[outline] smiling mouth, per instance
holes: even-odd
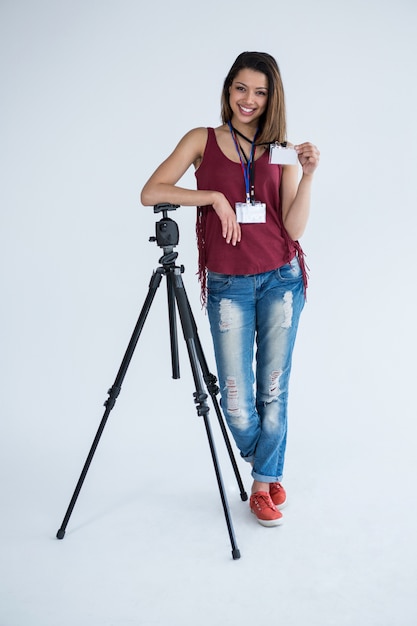
[[[244,107],[241,105],[239,105],[239,108],[243,114],[247,115],[251,114],[256,110],[254,109]]]

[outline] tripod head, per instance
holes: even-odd
[[[149,241],[156,242],[159,247],[164,248],[168,247],[172,249],[179,243],[179,231],[177,223],[167,216],[168,211],[176,210],[181,205],[165,204],[158,204],[154,206],[154,213],[163,212],[163,217],[156,224],[156,236],[150,237]]]
[[[181,205],[177,205],[166,203],[162,203],[154,206],[154,213],[163,212],[163,217],[156,223],[155,236],[150,236],[149,241],[156,242],[159,247],[163,248],[164,254],[159,261],[164,265],[172,265],[179,253],[173,251],[179,240],[179,231],[177,223],[167,216],[168,211],[176,210]]]

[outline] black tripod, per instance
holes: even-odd
[[[236,544],[230,513],[209,420],[209,408],[206,401],[208,397],[203,388],[203,379],[212,400],[240,491],[240,496],[243,501],[248,499],[238,469],[216,396],[219,390],[216,377],[209,371],[198,335],[194,317],[188,299],[182,279],[183,267],[174,265],[178,254],[174,249],[180,239],[177,223],[168,217],[166,212],[177,209],[179,205],[159,204],[154,207],[154,213],[163,212],[163,217],[156,225],[156,236],[149,239],[155,241],[163,250],[163,255],[159,260],[160,266],[153,272],[149,286],[149,290],[114,383],[108,392],[108,399],[104,402],[105,411],[61,526],[57,533],[57,539],[63,539],[71,515],[105,426],[110,413],[114,406],[152,303],[163,276],[167,277],[167,290],[173,379],[180,378],[175,302],[177,304],[194,380],[196,390],[193,395],[198,415],[203,417],[231,543],[233,559],[240,559],[240,552]]]

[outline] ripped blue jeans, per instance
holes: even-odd
[[[287,436],[287,414],[288,390],[293,350],[299,319],[305,300],[303,279],[297,256],[290,263],[278,269],[257,275],[229,275],[209,272],[207,281],[208,293],[207,307],[214,347],[221,398],[221,405],[226,421],[243,458],[253,465],[252,475],[255,480],[263,482],[276,482],[282,480]]]

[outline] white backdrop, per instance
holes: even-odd
[[[414,246],[416,227],[415,144],[417,103],[415,77],[417,6],[413,0],[261,2],[213,0],[209,3],[124,0],[0,0],[1,140],[1,198],[2,309],[1,514],[0,626],[141,624],[176,625],[227,624],[281,615],[284,624],[410,626],[416,623],[415,583],[417,554],[414,524],[416,517],[415,403]],[[182,380],[171,381],[165,289],[158,293],[115,408],[70,525],[75,532],[59,543],[54,538],[102,414],[102,409],[142,305],[161,250],[148,241],[156,220],[151,208],[140,207],[139,194],[148,177],[190,127],[219,125],[220,86],[235,57],[244,50],[265,50],[277,58],[286,88],[290,141],[314,141],[323,153],[315,183],[311,220],[303,240],[311,275],[308,299],[299,334],[293,373],[287,479],[293,505],[286,528],[274,534],[257,528],[236,496],[227,460],[222,460],[243,558],[230,567],[226,533],[204,435],[192,401],[193,384],[181,345]],[[173,215],[180,227],[179,261],[186,267],[184,279],[209,361],[213,364],[207,319],[199,306],[193,208],[183,207]],[[192,171],[181,182],[194,187]],[[272,604],[254,600],[267,594]],[[247,467],[241,471],[249,489]]]

